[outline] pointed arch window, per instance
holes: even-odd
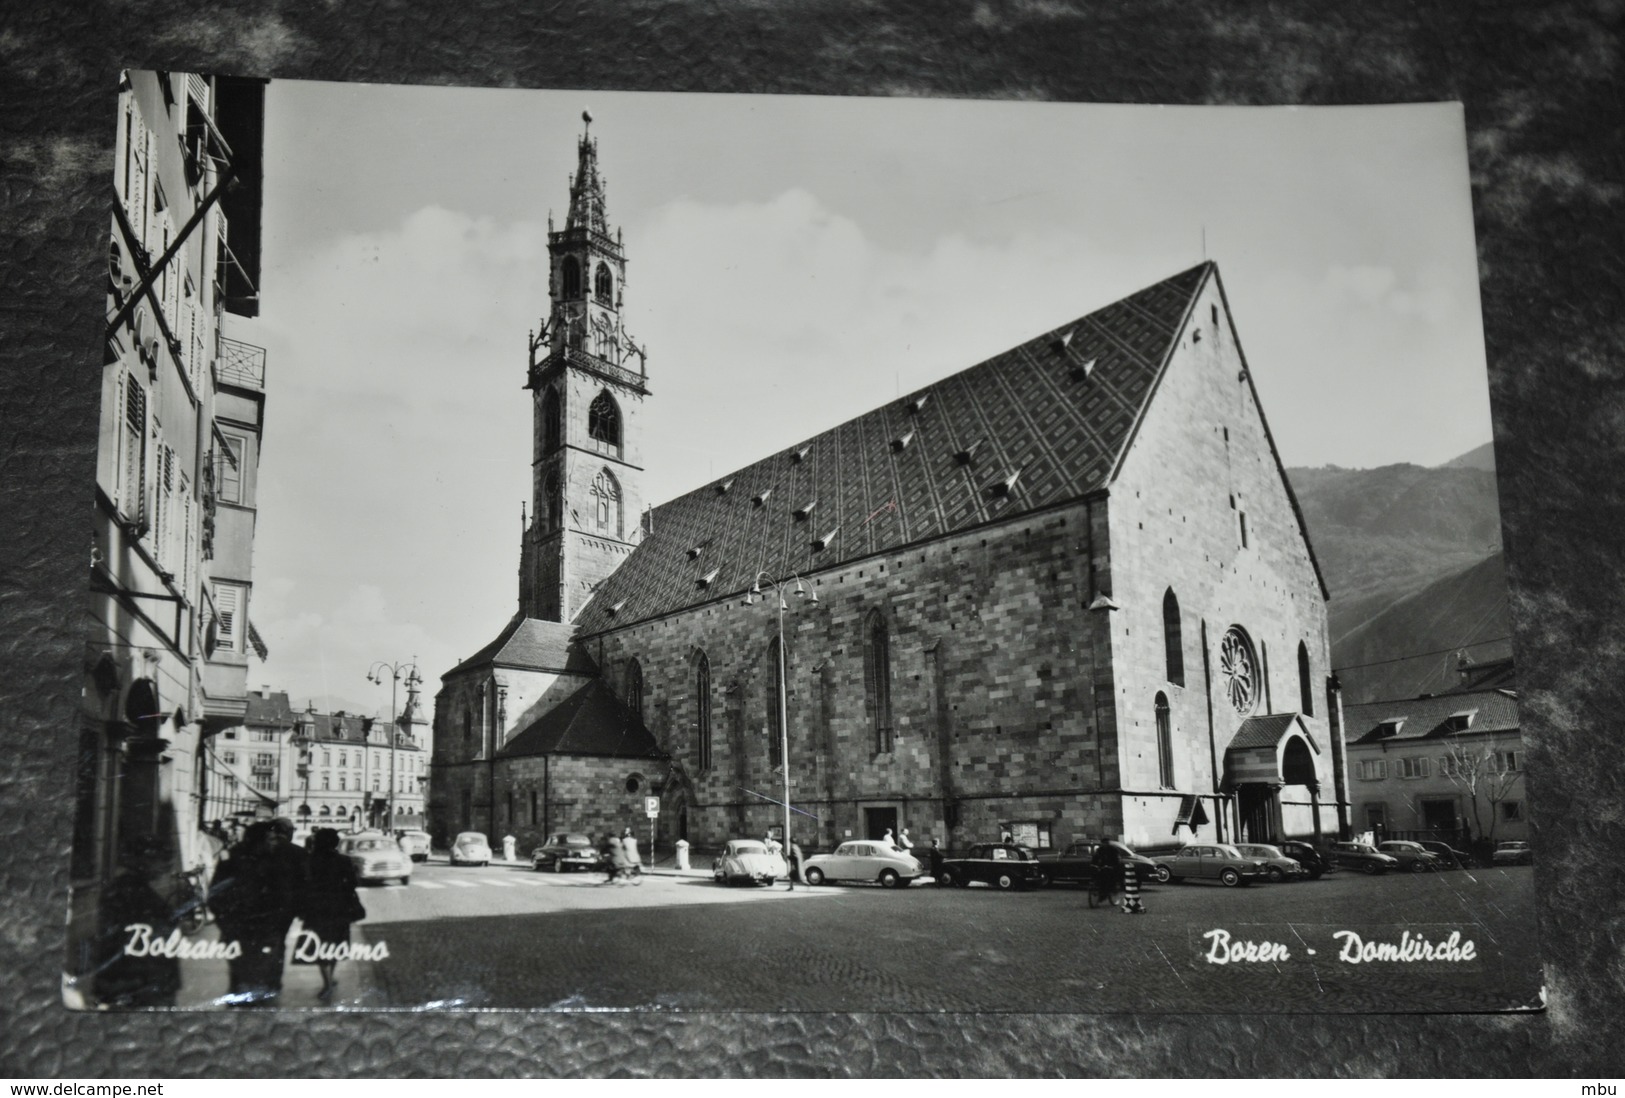
[[[580,297],[582,293],[582,279],[581,266],[578,260],[572,256],[566,256],[561,264],[562,286],[562,297],[566,299],[574,299]]]
[[[542,517],[543,529],[549,532],[562,527],[562,494],[560,477],[557,470],[550,470],[544,478],[543,493],[544,513]]]
[[[643,674],[640,661],[634,657],[628,661],[625,682],[626,686],[625,701],[627,707],[640,722],[643,718]]]
[[[871,610],[865,621],[864,634],[865,677],[866,697],[876,753],[890,753],[893,749],[894,743],[890,689],[891,679],[889,633],[885,618],[879,610]]]
[[[1170,586],[1166,591],[1163,602],[1163,617],[1165,648],[1166,677],[1169,682],[1181,686],[1185,685],[1180,607],[1177,597]]]
[[[770,766],[777,767],[783,763],[782,745],[784,733],[781,727],[781,716],[779,700],[785,687],[785,668],[781,653],[780,641],[776,636],[768,646],[767,654],[769,666],[767,708],[768,750]]]
[[[593,439],[618,448],[621,443],[621,419],[617,404],[607,391],[602,391],[594,399],[589,408],[588,419],[588,434]]]
[[[543,427],[542,453],[550,453],[559,447],[561,440],[561,412],[560,399],[556,389],[550,387],[544,396],[542,413]]]
[[[1159,783],[1162,788],[1171,789],[1175,787],[1171,730],[1171,713],[1168,698],[1164,693],[1158,692],[1155,697],[1155,716],[1159,770]]]
[[[703,771],[712,768],[711,678],[708,658],[703,650],[696,653],[694,664],[694,682],[696,722],[696,738],[698,753],[698,768]]]
[[[606,305],[613,305],[614,277],[608,265],[604,263],[600,263],[597,268],[595,278],[595,295],[598,301]]]
[[[591,490],[594,501],[595,522],[598,533],[619,538],[623,535],[621,494],[617,480],[608,469],[602,469],[594,480]]]
[[[1313,689],[1309,654],[1305,643],[1301,641],[1298,647],[1298,670],[1300,689],[1300,707],[1303,714],[1310,717],[1314,714],[1314,693]]]

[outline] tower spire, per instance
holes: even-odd
[[[607,235],[607,222],[604,197],[604,184],[598,173],[596,141],[590,136],[591,111],[583,110],[584,130],[578,141],[578,167],[571,184],[570,205],[565,229],[584,228]]]

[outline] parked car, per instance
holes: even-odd
[[[937,885],[966,887],[977,880],[1002,890],[1031,886],[1041,886],[1044,882],[1044,871],[1034,852],[1028,848],[1017,844],[990,843],[973,845],[966,854],[945,857],[935,877]]]
[[[1283,854],[1302,865],[1310,879],[1317,880],[1327,872],[1334,868],[1331,862],[1314,846],[1307,842],[1296,840],[1287,840],[1278,844]]]
[[[728,840],[713,864],[713,875],[717,883],[731,885],[742,882],[771,885],[776,879],[788,876],[788,866],[780,853],[771,850],[760,840]]]
[[[431,851],[431,838],[427,832],[419,829],[405,829],[400,832],[398,841],[401,848],[413,862],[422,862],[427,860]]]
[[[1440,868],[1468,868],[1475,864],[1471,853],[1439,840],[1417,840],[1421,846],[1438,857],[1442,864]]]
[[[380,882],[398,878],[403,885],[409,885],[413,869],[412,862],[392,836],[381,832],[363,832],[343,837],[340,842],[339,852],[350,859],[358,878],[363,883]]]
[[[1265,877],[1272,882],[1279,883],[1284,881],[1302,879],[1308,877],[1308,872],[1300,862],[1288,856],[1277,846],[1266,844],[1239,844],[1233,844],[1243,857],[1253,859],[1263,863]]]
[[[1226,887],[1252,883],[1265,875],[1266,867],[1261,860],[1244,856],[1233,844],[1189,844],[1175,854],[1159,856],[1153,859],[1158,868],[1158,880],[1163,883],[1186,879],[1217,879]]]
[[[1523,841],[1503,841],[1498,843],[1492,854],[1492,864],[1496,866],[1513,865],[1532,865],[1533,853],[1528,843]]]
[[[1044,877],[1044,883],[1071,883],[1092,884],[1094,877],[1093,859],[1100,844],[1092,841],[1073,842],[1062,850],[1050,852],[1038,852],[1036,856]],[[1143,883],[1156,878],[1156,865],[1151,859],[1137,853],[1121,842],[1109,841],[1109,845],[1116,849],[1122,862],[1135,868],[1138,879]]]
[[[1331,860],[1340,868],[1358,870],[1370,875],[1380,874],[1398,868],[1399,862],[1394,858],[1380,852],[1370,843],[1343,841],[1331,843]]]
[[[818,885],[826,881],[876,881],[886,888],[905,887],[925,871],[917,859],[886,844],[872,840],[842,842],[832,853],[811,855],[803,863],[803,878],[808,885]]]
[[[1405,840],[1389,840],[1378,844],[1379,852],[1395,859],[1399,864],[1399,869],[1415,873],[1434,871],[1442,867],[1440,859],[1416,842]]]
[[[457,834],[450,848],[450,865],[467,865],[488,866],[492,858],[492,851],[484,833],[470,831]]]
[[[559,833],[548,837],[544,843],[533,850],[531,858],[533,870],[548,869],[555,873],[580,869],[600,869],[604,863],[590,836],[579,833]]]

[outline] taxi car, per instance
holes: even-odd
[[[945,858],[934,877],[938,886],[968,887],[972,882],[982,882],[1004,891],[1030,886],[1041,886],[1045,883],[1044,871],[1034,851],[1022,845],[1011,843],[986,843],[973,845],[966,854]]]
[[[359,881],[363,883],[382,882],[398,878],[403,886],[410,884],[413,868],[412,862],[392,836],[381,832],[362,832],[340,838],[339,853],[349,859],[354,867]]]
[[[803,878],[807,884],[816,886],[825,882],[839,880],[875,882],[886,888],[905,887],[925,872],[917,859],[877,840],[844,841],[831,853],[814,855],[806,859],[803,866]]]
[[[492,852],[484,833],[469,831],[460,833],[456,836],[450,848],[450,864],[454,866],[459,865],[469,865],[488,866],[492,858]]]
[[[1206,843],[1187,845],[1175,854],[1159,856],[1153,859],[1157,866],[1158,882],[1167,883],[1184,879],[1216,879],[1227,888],[1250,883],[1265,875],[1266,868],[1263,861],[1245,856],[1234,846],[1227,844]]]
[[[737,883],[772,884],[775,879],[788,876],[788,866],[780,853],[770,850],[761,840],[729,840],[712,865],[714,878],[718,884],[732,885]]]
[[[590,836],[580,833],[558,833],[548,837],[546,841],[532,851],[531,861],[533,870],[540,871],[546,869],[558,874],[569,870],[602,868],[602,859]]]
[[[1254,859],[1263,863],[1265,875],[1269,881],[1276,883],[1304,878],[1309,875],[1305,866],[1274,845],[1263,844],[1238,843],[1233,845],[1245,857]]]

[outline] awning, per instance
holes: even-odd
[[[1316,780],[1313,757],[1321,751],[1299,713],[1287,713],[1249,717],[1240,725],[1224,753],[1224,789],[1228,791],[1247,783],[1284,784],[1306,784]]]
[[[1173,830],[1175,834],[1180,826],[1187,826],[1193,830],[1210,822],[1201,798],[1195,795],[1187,795],[1182,797]]]

